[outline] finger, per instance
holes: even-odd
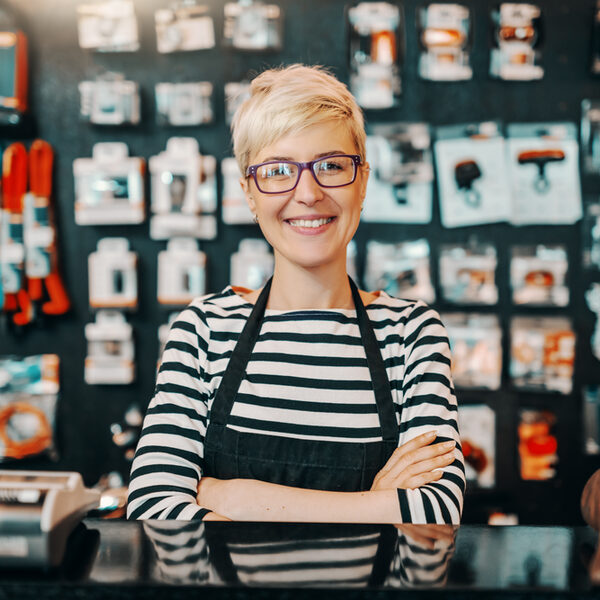
[[[429,431],[414,438],[398,447],[395,452],[398,456],[402,456],[412,451],[422,447],[430,445],[435,439],[437,435],[436,431]]]
[[[435,540],[426,535],[422,529],[422,525],[416,525],[407,524],[403,525],[397,525],[397,528],[416,545],[426,549],[433,549],[434,547]]]
[[[423,473],[412,476],[405,480],[402,486],[405,489],[415,489],[423,486],[427,484],[441,479],[444,474],[443,471],[438,470],[433,472]]]
[[[442,455],[454,449],[456,445],[455,441],[452,440],[425,446],[406,451],[404,446],[397,449],[390,458],[382,471],[385,472],[400,468],[406,468],[412,464],[438,456]]]
[[[436,436],[436,431],[430,431],[415,438],[398,447],[392,454],[380,472],[384,472],[388,471],[405,455],[420,448],[429,446]]]
[[[424,535],[438,543],[438,546],[450,546],[454,541],[455,533],[456,529],[455,526],[448,524],[425,524],[419,526],[422,535]]]
[[[405,459],[400,461],[386,473],[386,478],[396,478],[403,474],[414,475],[433,471],[435,469],[445,467],[451,464],[456,459],[455,450],[453,447],[450,451],[446,450],[444,454],[438,455],[431,458],[410,463]]]
[[[433,460],[442,456],[445,456],[449,453],[453,453],[456,446],[455,442],[452,440],[450,441],[444,442],[417,449],[409,453],[402,457],[401,461],[397,462],[395,466],[393,466],[391,470],[399,467],[400,463],[404,463],[404,468],[408,468],[410,466]]]

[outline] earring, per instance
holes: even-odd
[[[258,224],[258,216],[259,215],[255,214],[253,216],[253,222],[256,224]]]

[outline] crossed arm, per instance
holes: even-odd
[[[398,495],[398,489],[416,489],[441,479],[444,474],[443,469],[458,459],[455,441],[435,443],[436,432],[432,431],[419,436],[397,448],[385,465],[376,476],[370,490],[359,492],[335,492],[298,488],[249,479],[220,480],[213,478],[202,478],[199,485],[197,500],[199,505],[210,510],[203,520],[239,520],[258,521],[398,523],[403,522]]]

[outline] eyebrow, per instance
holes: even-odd
[[[300,162],[302,161],[295,161],[292,157],[286,156],[271,156],[266,158],[261,161],[262,162],[279,161]],[[347,154],[344,150],[331,150],[314,155],[314,159],[316,159],[327,156],[343,154]]]

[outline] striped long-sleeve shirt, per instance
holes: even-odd
[[[344,309],[287,311],[267,309],[259,336],[227,424],[238,431],[313,440],[365,443],[382,440],[379,420],[367,362],[355,310]],[[232,352],[253,307],[229,286],[221,292],[195,299],[173,323],[163,355],[154,396],[149,405],[132,468],[129,489],[128,517],[139,519],[162,518],[199,519],[207,512],[196,503],[197,486],[202,475],[204,440],[213,401]],[[436,312],[421,302],[401,300],[382,292],[366,306],[390,381],[398,422],[398,446],[434,428],[439,438],[456,440],[459,458],[445,468],[441,479],[416,489],[398,490],[402,522],[459,523],[465,484],[464,471],[457,424],[457,406],[450,375],[450,352],[446,333]]]

